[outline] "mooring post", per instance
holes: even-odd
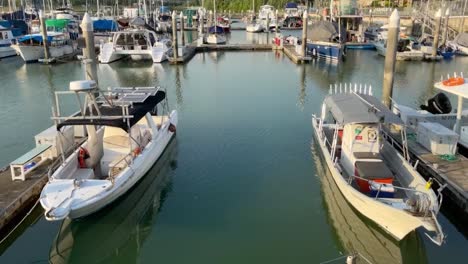
[[[174,60],[177,60],[178,56],[178,52],[177,33],[177,24],[176,20],[177,16],[176,15],[176,11],[173,11],[172,16],[172,26],[173,44],[173,54]]]
[[[399,34],[400,20],[399,14],[396,8],[392,13],[389,20],[388,35],[386,52],[385,56],[384,73],[382,99],[383,104],[390,108],[391,106],[391,101],[394,79],[394,75],[396,60],[397,47]]]
[[[465,16],[463,15],[461,21],[459,25],[459,29],[458,32],[460,33],[464,32],[464,30]],[[465,14],[467,3],[468,1],[466,0],[464,2],[462,13],[462,14]]]
[[[184,46],[185,46],[185,42],[184,29],[184,16],[182,10],[180,13],[180,25],[181,41],[181,45]]]
[[[278,15],[278,10],[276,10],[275,13],[275,21],[276,19],[275,24],[275,30],[276,34],[274,35],[278,36],[278,22],[279,24]]]
[[[98,84],[97,66],[97,62],[94,43],[94,35],[93,22],[88,13],[85,13],[82,22],[80,26],[82,30],[85,42],[85,46],[83,49],[83,55],[84,59],[83,61],[85,65],[86,71],[86,80],[93,80]]]
[[[307,35],[307,24],[308,16],[307,11],[304,11],[303,16],[303,22],[302,39],[302,47],[301,52],[302,50],[302,56],[305,57],[306,57],[306,53]]]
[[[439,46],[439,40],[441,21],[441,9],[440,9],[436,12],[435,17],[435,31],[433,35],[434,39],[433,43],[432,56],[434,58],[435,58],[437,54],[437,50]]]
[[[442,38],[441,45],[445,45],[447,40],[448,35],[449,17],[450,13],[450,9],[448,6],[446,9],[445,15],[444,28]]]
[[[209,17],[208,28],[210,28],[213,24],[213,12],[211,9],[209,12]]]
[[[42,38],[43,40],[44,54],[46,64],[48,62],[50,57],[48,40],[46,24],[45,25],[45,21],[42,10],[39,11],[39,16],[41,28]]]

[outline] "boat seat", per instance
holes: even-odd
[[[377,160],[375,161],[356,161],[355,163],[355,167],[360,177],[367,179],[371,179],[375,180],[382,179],[393,179],[394,177],[393,173],[390,170],[385,163],[381,160]]]
[[[100,162],[101,166],[101,175],[106,176],[109,174],[110,167],[114,166],[126,156],[128,152],[128,148],[127,147],[127,152],[123,153],[114,149],[104,148],[104,154]],[[117,165],[121,166],[126,166],[126,162],[122,160],[122,162]]]

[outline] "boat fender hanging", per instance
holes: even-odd
[[[456,86],[464,84],[464,82],[465,82],[463,77],[452,77],[446,80],[442,81],[443,85],[448,86]]]
[[[81,147],[80,148],[78,154],[78,158],[79,168],[85,168],[87,167],[85,161],[87,159],[90,157],[89,154],[89,153],[85,148]]]
[[[139,155],[140,153],[141,155],[141,148],[140,147],[136,147],[133,151],[133,154],[135,157]]]
[[[176,126],[171,123],[169,126],[168,130],[173,133],[176,132]]]

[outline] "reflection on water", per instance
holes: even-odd
[[[426,263],[427,261],[424,246],[417,233],[415,232],[410,233],[405,239],[399,242],[383,231],[374,223],[367,219],[354,209],[345,199],[335,183],[330,172],[322,158],[318,145],[314,143],[312,147],[312,154],[316,165],[317,173],[322,185],[322,194],[325,202],[324,206],[328,212],[329,221],[333,226],[333,230],[342,246],[345,254],[357,253],[363,256],[373,264],[380,263],[384,264],[391,263]],[[364,259],[358,258],[357,263],[367,263]]]
[[[175,170],[177,166],[177,143],[175,138],[169,145],[157,163],[137,185],[121,198],[107,208],[83,219],[75,220],[64,219],[49,252],[49,261],[54,264],[63,263],[136,263],[139,257],[140,250],[155,224],[156,218],[170,189],[170,170]]]

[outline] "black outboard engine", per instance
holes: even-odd
[[[428,100],[427,105],[421,105],[420,108],[429,112],[433,114],[447,114],[451,112],[452,111],[452,107],[449,98],[443,93],[438,93],[433,97]]]

